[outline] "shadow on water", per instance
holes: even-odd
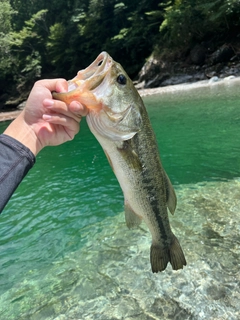
[[[69,319],[143,319],[236,319],[240,317],[238,305],[240,296],[239,283],[240,279],[239,266],[240,256],[239,219],[239,182],[240,158],[237,141],[240,120],[238,84],[228,84],[177,92],[169,92],[144,98],[158,141],[163,164],[175,187],[178,198],[178,208],[174,217],[170,217],[174,232],[179,238],[188,262],[187,267],[174,273],[169,266],[162,274],[151,274],[149,258],[150,235],[144,224],[140,229],[128,230],[125,225],[123,213],[123,199],[121,191],[102,150],[83,122],[80,134],[72,141],[61,146],[43,150],[37,159],[37,163],[22,183],[0,217],[0,260],[1,264],[0,281],[0,319],[64,320]],[[2,132],[7,124],[1,122],[0,127]]]

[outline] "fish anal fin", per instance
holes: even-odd
[[[140,225],[142,221],[141,217],[136,214],[132,209],[128,203],[128,202],[125,201],[125,205],[124,208],[125,212],[125,216],[126,224],[128,228],[132,228],[136,227]]]
[[[170,262],[172,266],[173,270],[183,269],[183,266],[186,266],[186,260],[184,254],[177,238],[173,235],[173,240],[171,246],[168,248],[164,248],[158,244],[153,243],[151,246],[150,253],[150,260],[153,274],[154,273],[160,272],[166,269],[168,262]]]
[[[172,215],[173,214],[174,214],[176,208],[177,202],[177,198],[174,189],[168,176],[166,172],[164,170],[164,177],[166,192],[166,196],[167,204],[168,208]]]

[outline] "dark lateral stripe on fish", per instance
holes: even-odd
[[[159,199],[156,199],[156,192],[153,188],[152,179],[150,178],[150,174],[149,170],[145,170],[141,172],[143,173],[142,174],[143,187],[147,192],[148,198],[153,212],[158,226],[160,230],[161,237],[165,244],[168,239],[168,235],[166,233],[165,226],[164,228],[164,223],[160,214],[160,206]]]
[[[166,241],[170,238],[169,237],[166,232],[163,220],[159,212],[159,205],[158,201],[151,201],[150,199],[150,204],[151,202],[153,212],[154,212],[158,227],[159,227],[161,238],[164,244],[168,242]]]

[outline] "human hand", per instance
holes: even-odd
[[[67,91],[67,81],[63,79],[54,79],[50,80],[40,80],[35,83],[29,96],[25,107],[21,114],[11,123],[4,133],[13,137],[25,145],[36,155],[40,150],[46,146],[53,146],[61,144],[67,141],[72,140],[79,131],[79,125],[81,118],[87,114],[87,109],[78,102],[74,101],[68,106],[63,102],[53,99],[51,92],[63,92]]]

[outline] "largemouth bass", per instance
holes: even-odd
[[[130,228],[137,226],[144,220],[152,235],[152,243],[150,251],[150,259],[152,272],[164,271],[169,261],[174,270],[182,269],[186,262],[184,254],[178,240],[171,230],[168,214],[168,209],[173,214],[175,210],[177,201],[174,189],[161,163],[155,135],[151,126],[147,112],[143,102],[132,82],[120,64],[115,62],[106,52],[102,52],[90,66],[83,70],[79,71],[76,77],[69,81],[69,93],[53,93],[53,97],[68,103],[76,99],[90,109],[87,118],[88,126],[101,145],[118,180],[124,195],[126,224]]]

